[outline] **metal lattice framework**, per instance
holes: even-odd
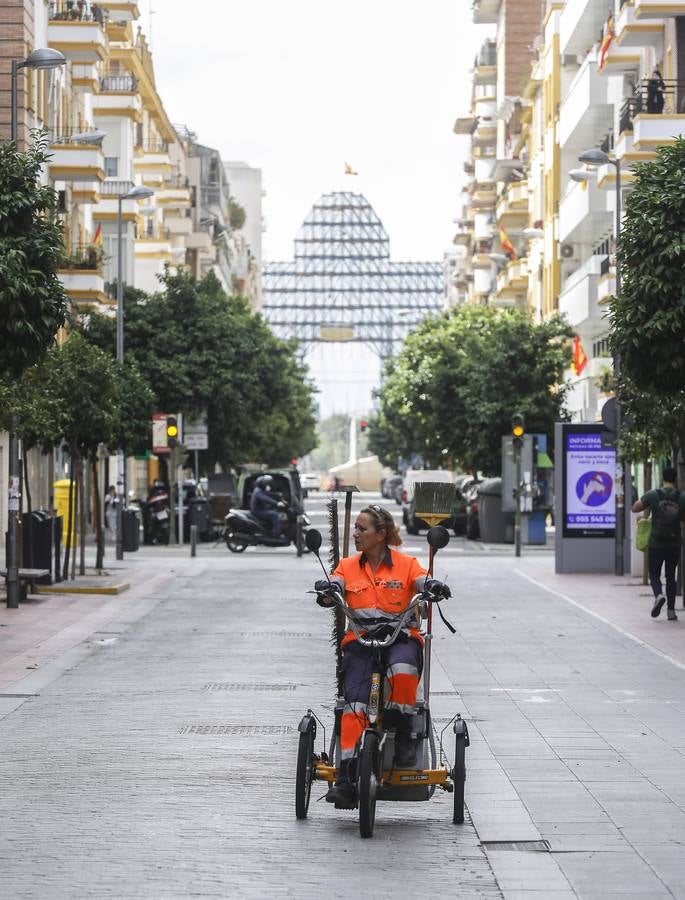
[[[442,264],[438,262],[391,262],[388,236],[379,218],[363,195],[345,192],[323,194],[308,215],[295,240],[294,261],[269,263],[265,266],[263,284],[265,317],[276,334],[282,337],[296,337],[304,348],[319,341],[334,340],[367,343],[384,359],[391,355],[409,331],[427,315],[445,307],[444,277]]]

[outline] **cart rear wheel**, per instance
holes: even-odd
[[[377,783],[378,736],[372,732],[367,732],[359,758],[358,794],[359,798],[359,824],[361,837],[368,838],[373,836],[375,818]]]
[[[296,795],[295,799],[296,815],[297,819],[305,819],[307,816],[313,778],[314,736],[313,724],[311,723],[305,732],[300,732],[299,741],[296,774]]]
[[[463,824],[464,820],[464,790],[466,777],[465,754],[466,741],[464,734],[458,734],[456,738],[455,751],[455,764],[452,773],[452,778],[454,786],[454,800],[453,823],[458,824]]]

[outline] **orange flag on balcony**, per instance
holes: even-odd
[[[511,256],[512,260],[516,260],[518,256],[514,247],[513,246],[505,229],[500,227],[499,231],[500,235],[500,247]]]
[[[98,224],[96,229],[92,240],[92,244],[99,247],[103,247],[103,237],[101,224]]]
[[[610,8],[607,20],[604,26],[602,39],[599,50],[598,71],[602,71],[605,67],[610,46],[615,36],[614,29],[614,19],[612,10]]]
[[[573,341],[573,348],[572,367],[576,375],[580,375],[587,364],[588,360],[582,346],[580,338],[577,334]]]

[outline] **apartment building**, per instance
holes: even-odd
[[[578,336],[585,358],[565,373],[573,386],[568,403],[575,419],[596,420],[606,397],[606,376],[613,364],[608,352],[606,302],[615,290],[616,167],[613,163],[593,168],[578,162],[585,149],[600,148],[619,164],[622,194],[630,190],[631,166],[654,157],[656,148],[685,133],[685,1],[622,0],[547,0],[537,26],[530,7],[525,40],[518,29],[519,50],[524,39],[532,57],[524,83],[509,87],[502,69],[501,48],[507,46],[507,28],[520,23],[517,0],[476,0],[473,7],[474,21],[494,25],[495,37],[484,42],[473,69],[473,97],[470,116],[457,120],[455,132],[470,135],[472,152],[465,169],[472,180],[466,185],[464,210],[455,242],[467,248],[468,302],[528,306],[538,321],[559,312],[565,316]],[[656,67],[663,77],[663,102],[657,100],[647,81]],[[490,207],[492,181],[497,182],[494,215]],[[482,165],[483,156],[490,156],[490,170]]]

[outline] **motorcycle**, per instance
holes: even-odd
[[[281,524],[281,533],[275,536],[270,532],[266,523],[255,516],[249,510],[234,508],[225,516],[224,539],[229,550],[234,553],[241,553],[249,546],[284,547],[294,543],[299,558],[306,550],[305,537],[311,522],[300,506],[288,506],[284,501],[280,501],[277,510]]]
[[[145,544],[169,544],[169,494],[165,488],[152,488],[145,504]]]

